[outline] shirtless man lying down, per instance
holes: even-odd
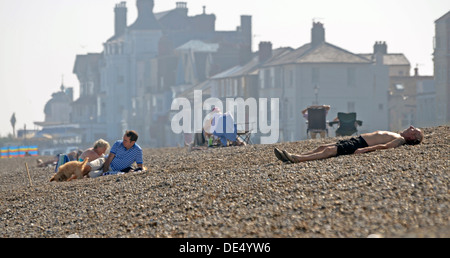
[[[344,155],[357,154],[375,151],[375,150],[395,148],[405,144],[412,145],[420,144],[422,142],[424,135],[422,131],[412,126],[411,126],[400,134],[387,131],[377,131],[372,133],[362,134],[361,136],[341,141],[335,144],[324,145],[311,152],[298,155],[289,153],[284,150],[274,149],[275,154],[278,159],[284,162],[298,163],[301,162],[317,160]]]

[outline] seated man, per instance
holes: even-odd
[[[289,153],[284,150],[282,151],[276,148],[274,150],[276,157],[283,162],[297,163],[302,162],[323,159],[344,155],[357,154],[369,152],[381,149],[386,149],[395,148],[405,144],[414,145],[419,144],[422,142],[424,135],[421,130],[411,126],[399,134],[387,131],[378,131],[371,133],[363,134],[357,138],[352,138],[348,140],[342,140],[335,144],[324,145],[311,152],[298,155]]]
[[[120,172],[126,173],[133,170],[131,166],[132,166],[135,161],[138,167],[138,168],[133,171],[141,171],[143,168],[143,153],[142,149],[136,142],[138,138],[138,134],[134,131],[126,131],[124,135],[122,140],[117,141],[113,146],[110,151],[110,153],[107,158],[101,158],[97,160],[95,168],[92,168],[97,170],[89,172],[89,175],[92,179],[103,175],[116,174]]]

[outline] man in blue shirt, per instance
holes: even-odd
[[[123,137],[123,141],[117,141],[112,147],[103,167],[103,172],[114,171],[130,172],[131,166],[135,161],[138,167],[136,171],[143,170],[143,153],[141,148],[136,142],[138,138],[138,134],[134,131],[126,131]]]

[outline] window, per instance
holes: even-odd
[[[271,80],[270,75],[270,70],[265,70],[264,73],[264,87],[262,88],[268,88],[272,87],[269,85],[271,85],[270,80]]]
[[[314,83],[312,84],[319,83],[320,73],[320,69],[318,68],[312,68],[312,81],[310,82]]]
[[[229,79],[227,79],[226,82],[226,96],[232,96],[232,81]]]
[[[292,88],[294,84],[294,74],[293,70],[289,70],[288,73],[288,82],[287,86],[290,88]]]
[[[164,107],[163,103],[164,104],[162,99],[160,98],[158,98],[157,101],[157,111],[162,112],[163,112],[164,108],[162,107]]]
[[[280,88],[282,85],[282,70],[279,68],[275,68],[274,71],[274,80],[273,87],[276,88]]]
[[[355,102],[349,102],[348,101],[347,106],[348,113],[355,112],[356,108],[355,110]]]
[[[351,67],[347,69],[347,83],[348,87],[356,87],[356,83],[355,74],[356,74],[355,69],[354,67]]]
[[[260,74],[259,75],[259,84],[261,89],[264,89],[265,88],[264,85],[265,70],[261,70]]]
[[[87,94],[90,95],[94,95],[94,83],[92,82],[88,82],[87,85],[88,86],[87,89],[88,87]]]
[[[294,108],[292,103],[289,103],[288,106],[288,116],[289,120],[294,120],[295,116],[294,115]]]
[[[119,85],[120,84],[124,83],[124,79],[125,81],[123,74],[122,75],[122,70],[121,68],[117,66],[116,68],[115,66],[116,77],[116,81]]]

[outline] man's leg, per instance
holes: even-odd
[[[104,174],[103,169],[99,169],[101,170],[92,171],[91,170],[88,174],[90,178],[96,178],[102,176]]]
[[[321,151],[309,154],[303,154],[299,155],[291,154],[285,151],[282,151],[285,155],[291,162],[296,163],[317,160],[329,158],[337,156],[337,147],[334,145],[330,146],[326,146],[328,147],[321,146],[324,148]],[[321,148],[320,146],[319,149]]]
[[[321,152],[327,148],[330,147],[335,146],[335,144],[326,144],[328,145],[323,145],[318,147],[318,148],[313,151],[306,153],[300,154],[303,155],[308,155],[316,153]]]
[[[322,139],[326,138],[325,137],[325,131],[322,131],[320,132],[321,138]]]
[[[99,158],[91,162],[88,162],[88,164],[86,164],[83,170],[83,175],[88,175],[88,173],[91,178],[90,172],[98,171],[102,169],[105,162],[105,158]],[[94,173],[93,175],[95,175]]]

